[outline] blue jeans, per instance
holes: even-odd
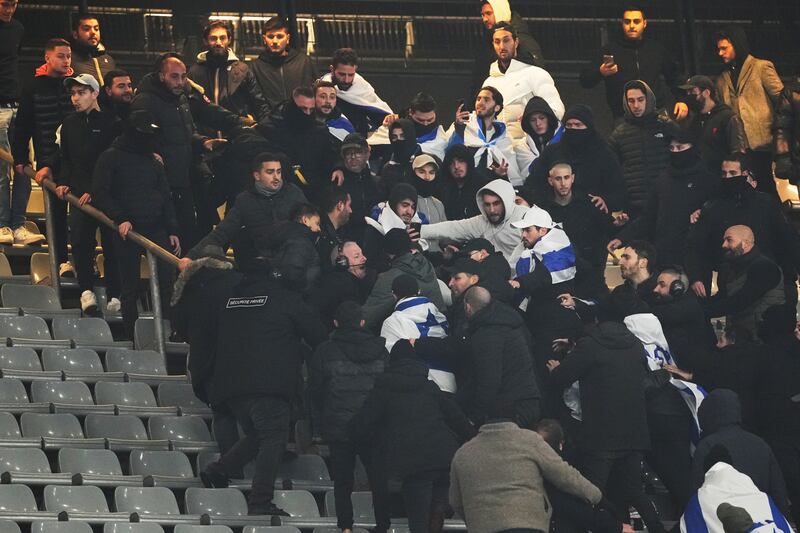
[[[0,161],[0,227],[10,227],[15,229],[23,225],[28,202],[31,192],[31,184],[30,180],[21,175],[14,179],[13,196],[10,187],[11,176],[14,175],[12,166],[4,161]],[[0,108],[0,148],[10,152],[9,134],[17,111],[17,108]]]

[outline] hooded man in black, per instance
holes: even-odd
[[[395,184],[399,182],[412,182],[415,175],[411,164],[413,159],[420,151],[416,137],[414,121],[407,119],[396,119],[389,127],[389,137],[392,151],[390,159],[385,163],[380,173],[386,192]]]
[[[687,112],[685,104],[676,101],[679,67],[669,51],[660,43],[644,35],[647,21],[643,12],[636,8],[626,8],[621,15],[621,32],[608,45],[604,46],[588,68],[581,72],[580,81],[583,87],[589,89],[604,81],[608,105],[615,119],[625,116],[622,98],[624,85],[629,81],[638,79],[643,81],[652,88],[656,96],[658,107],[683,116]]]
[[[658,177],[649,193],[640,216],[625,226],[609,245],[609,251],[617,248],[624,242],[641,239],[652,242],[656,247],[658,257],[662,264],[684,264],[687,238],[691,227],[690,215],[701,207],[711,195],[715,178],[708,171],[704,162],[700,157],[699,151],[694,145],[694,139],[691,133],[678,129],[667,133],[669,140],[669,164]]]
[[[608,139],[609,144],[617,156],[622,166],[628,201],[628,213],[633,219],[640,214],[656,179],[667,166],[668,160],[668,141],[669,123],[658,115],[656,107],[656,98],[649,86],[641,80],[631,80],[624,85],[623,94],[624,120],[618,124]]]
[[[555,162],[565,161],[570,163],[576,177],[575,186],[594,197],[592,202],[606,212],[624,209],[625,203],[625,186],[622,175],[622,169],[616,157],[602,137],[596,132],[593,113],[590,107],[582,104],[576,104],[569,107],[562,118],[566,128],[560,142],[546,147],[525,184],[529,196],[535,201],[547,195],[549,188],[547,181],[547,173]]]
[[[537,160],[547,146],[560,142],[564,129],[563,124],[559,121],[549,104],[542,98],[534,95],[527,103],[521,119],[521,127],[525,133],[525,144],[516,147],[519,170],[524,176],[532,173]]]
[[[250,67],[261,89],[261,93],[270,107],[274,107],[283,101],[291,98],[293,89],[300,86],[310,86],[317,77],[313,64],[309,57],[291,46],[287,22],[277,17],[273,17],[264,24],[262,34],[266,50],[260,54],[258,58],[250,63]]]
[[[315,107],[313,90],[309,87],[297,87],[292,92],[292,98],[278,105],[268,119],[258,124],[255,129],[278,150],[286,155],[291,165],[299,167],[302,178],[295,173],[294,177],[309,198],[314,202],[319,202],[323,188],[329,184],[331,172],[338,159],[336,148],[326,126],[317,120],[314,114]]]
[[[459,220],[472,217],[480,214],[475,199],[478,190],[486,183],[484,179],[475,169],[474,158],[468,148],[460,144],[450,146],[447,150],[442,167],[442,173],[441,178],[443,191],[441,200],[444,205],[448,220]]]
[[[698,408],[698,416],[702,437],[695,450],[693,461],[692,476],[695,489],[703,485],[706,458],[715,446],[723,446],[730,454],[733,466],[740,472],[748,476],[759,489],[769,495],[784,514],[788,514],[789,504],[783,475],[774,455],[768,444],[763,439],[741,428],[741,417],[739,399],[735,392],[727,389],[717,389],[707,395]]]

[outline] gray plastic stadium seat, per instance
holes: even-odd
[[[0,533],[21,533],[21,530],[19,526],[16,522],[9,520],[0,520]]]
[[[244,526],[242,533],[301,533],[300,529],[296,527],[292,526]]]
[[[100,475],[117,476],[123,475],[119,460],[117,456],[113,451],[104,449],[90,449],[62,448],[58,454],[58,459],[59,471],[65,473],[80,473]]]
[[[0,473],[11,472],[38,473],[51,473],[50,463],[42,450],[31,448],[0,448]]]
[[[154,328],[155,330],[155,321],[151,318],[139,318],[135,324],[134,338],[136,348],[140,350],[144,349],[148,350],[152,350],[156,349]],[[186,355],[188,352],[189,347],[187,343],[166,341],[165,346],[167,353],[171,353]],[[165,337],[169,338],[171,331],[170,321],[162,320],[164,328]]]
[[[23,413],[20,419],[20,423],[23,436],[28,437],[48,437],[82,439],[84,436],[83,432],[77,418],[71,414],[55,414]]]
[[[98,403],[109,404],[114,404],[120,406],[128,406],[152,408],[157,407],[157,403],[151,387],[144,383],[136,383],[98,382],[95,387],[95,392]]]
[[[45,403],[60,403],[78,405],[94,405],[94,401],[88,387],[85,383],[74,381],[70,382],[58,381],[38,381],[31,384],[31,398],[34,402]]]
[[[35,521],[31,523],[31,533],[92,533],[92,529],[90,525],[84,522],[70,521]]]
[[[351,498],[354,520],[361,521],[374,522],[375,519],[371,492],[365,492],[352,492]],[[325,493],[324,505],[326,516],[336,516],[335,502],[333,490]]]
[[[196,525],[180,524],[175,526],[174,533],[234,533],[230,527],[223,525]]]
[[[170,441],[173,449],[189,452],[195,452],[205,449],[212,449],[216,447],[216,442],[212,439],[208,427],[202,418],[198,416],[155,416],[148,419],[148,429],[151,439],[158,440],[165,439]]]
[[[281,463],[279,467],[277,476],[282,479],[301,480],[315,482],[330,482],[331,480],[326,463],[320,455],[307,454],[297,456],[291,460]]]
[[[10,440],[21,439],[21,433],[15,417],[11,413],[5,412],[0,412],[0,440]]]
[[[119,487],[114,491],[116,509],[120,512],[134,512],[142,514],[175,515],[179,515],[180,513],[177,502],[173,493],[170,489],[162,487]]]
[[[276,490],[273,499],[273,503],[278,507],[289,513],[291,517],[308,518],[316,518],[320,517],[319,510],[316,501],[310,492],[303,490]]]
[[[88,317],[77,318],[75,317],[62,317],[53,319],[53,335],[55,339],[71,339],[80,344],[114,345],[114,340],[111,331],[106,321],[100,318]]]
[[[190,488],[186,490],[185,498],[187,514],[208,514],[212,516],[246,516],[248,513],[248,507],[244,495],[239,490],[231,488]]]
[[[42,366],[39,357],[34,349],[29,347],[0,347],[0,368],[12,370],[37,371],[42,371]]]
[[[62,348],[45,348],[42,352],[42,363],[44,370],[51,370],[66,371],[86,373],[103,373],[104,371],[102,364],[96,351],[86,348],[78,348],[74,349]]]
[[[29,404],[29,399],[25,387],[19,379],[0,378],[0,404]]]
[[[117,451],[127,451],[137,448],[146,448],[167,449],[169,443],[164,440],[155,442],[149,441],[144,425],[140,419],[132,415],[125,415],[89,414],[85,420],[85,425],[87,437],[92,438],[106,439],[109,449]]]
[[[315,527],[312,531],[312,533],[338,533],[342,530],[336,527]],[[354,533],[370,533],[366,529],[360,528],[353,528],[352,531]]]
[[[96,513],[108,513],[109,511],[106,499],[101,489],[95,486],[47,486],[44,490],[44,505],[46,510],[58,512],[64,511],[71,512]]]
[[[127,373],[157,375],[167,375],[167,371],[163,357],[158,352],[151,350],[134,350],[118,348],[112,348],[107,351],[106,356],[106,363],[108,371],[119,371]]]
[[[0,316],[0,337],[5,337],[21,339],[40,340],[47,341],[52,340],[50,332],[44,319],[36,316]]]
[[[172,450],[133,450],[130,455],[130,468],[131,474],[147,476],[147,475],[166,476],[184,478],[195,478],[194,473],[187,457],[183,452]]]
[[[163,527],[161,525],[153,523],[141,523],[119,522],[105,522],[103,529],[103,533],[164,533]]]
[[[191,383],[182,383],[166,382],[158,385],[158,401],[160,406],[176,406],[180,407],[183,414],[206,414],[210,415],[211,411],[207,404],[195,396]]]
[[[61,310],[62,308],[56,293],[52,287],[45,285],[34,285],[4,284],[0,289],[0,298],[4,307],[15,307],[42,310],[43,311]]]
[[[0,485],[0,511],[18,512],[25,513],[37,512],[38,508],[33,493],[29,487],[25,485]]]

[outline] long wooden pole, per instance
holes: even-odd
[[[162,260],[167,262],[177,267],[179,262],[179,258],[170,252],[144,236],[132,229],[127,234],[127,238],[138,244],[143,248]],[[116,232],[118,228],[117,224],[104,213],[88,203],[81,205],[78,198],[70,192],[65,195],[65,200],[88,215],[89,215]],[[55,194],[57,186],[51,179],[44,179],[41,183],[42,186]],[[13,166],[13,158],[7,150],[0,149],[0,158]],[[30,179],[34,179],[35,173],[32,168],[26,166],[24,170],[24,175]]]

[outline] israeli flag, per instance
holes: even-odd
[[[672,356],[662,328],[660,322],[656,316],[650,313],[642,313],[627,316],[624,320],[626,326],[643,344],[648,367],[652,371],[661,369],[665,364],[676,365]],[[700,427],[697,412],[700,405],[707,394],[703,388],[691,382],[677,379],[672,376],[669,383],[678,390],[691,412],[693,418],[692,441],[695,446],[700,437]]]
[[[348,134],[356,132],[352,124],[346,116],[342,114],[338,117],[329,119],[325,122],[331,135],[332,135],[340,141],[343,141]]]
[[[356,106],[362,108],[366,111],[372,113],[388,115],[392,113],[390,106],[377,95],[372,85],[361,76],[360,74],[356,73],[352,85],[346,90],[342,90],[336,87],[337,98]],[[321,79],[325,81],[332,81],[332,73],[326,73]]]
[[[574,279],[576,274],[576,258],[573,247],[567,234],[557,225],[543,237],[537,241],[532,249],[526,249],[522,251],[519,259],[516,264],[516,275],[520,277],[533,271],[534,265],[532,254],[541,261],[551,274],[553,285]]]

